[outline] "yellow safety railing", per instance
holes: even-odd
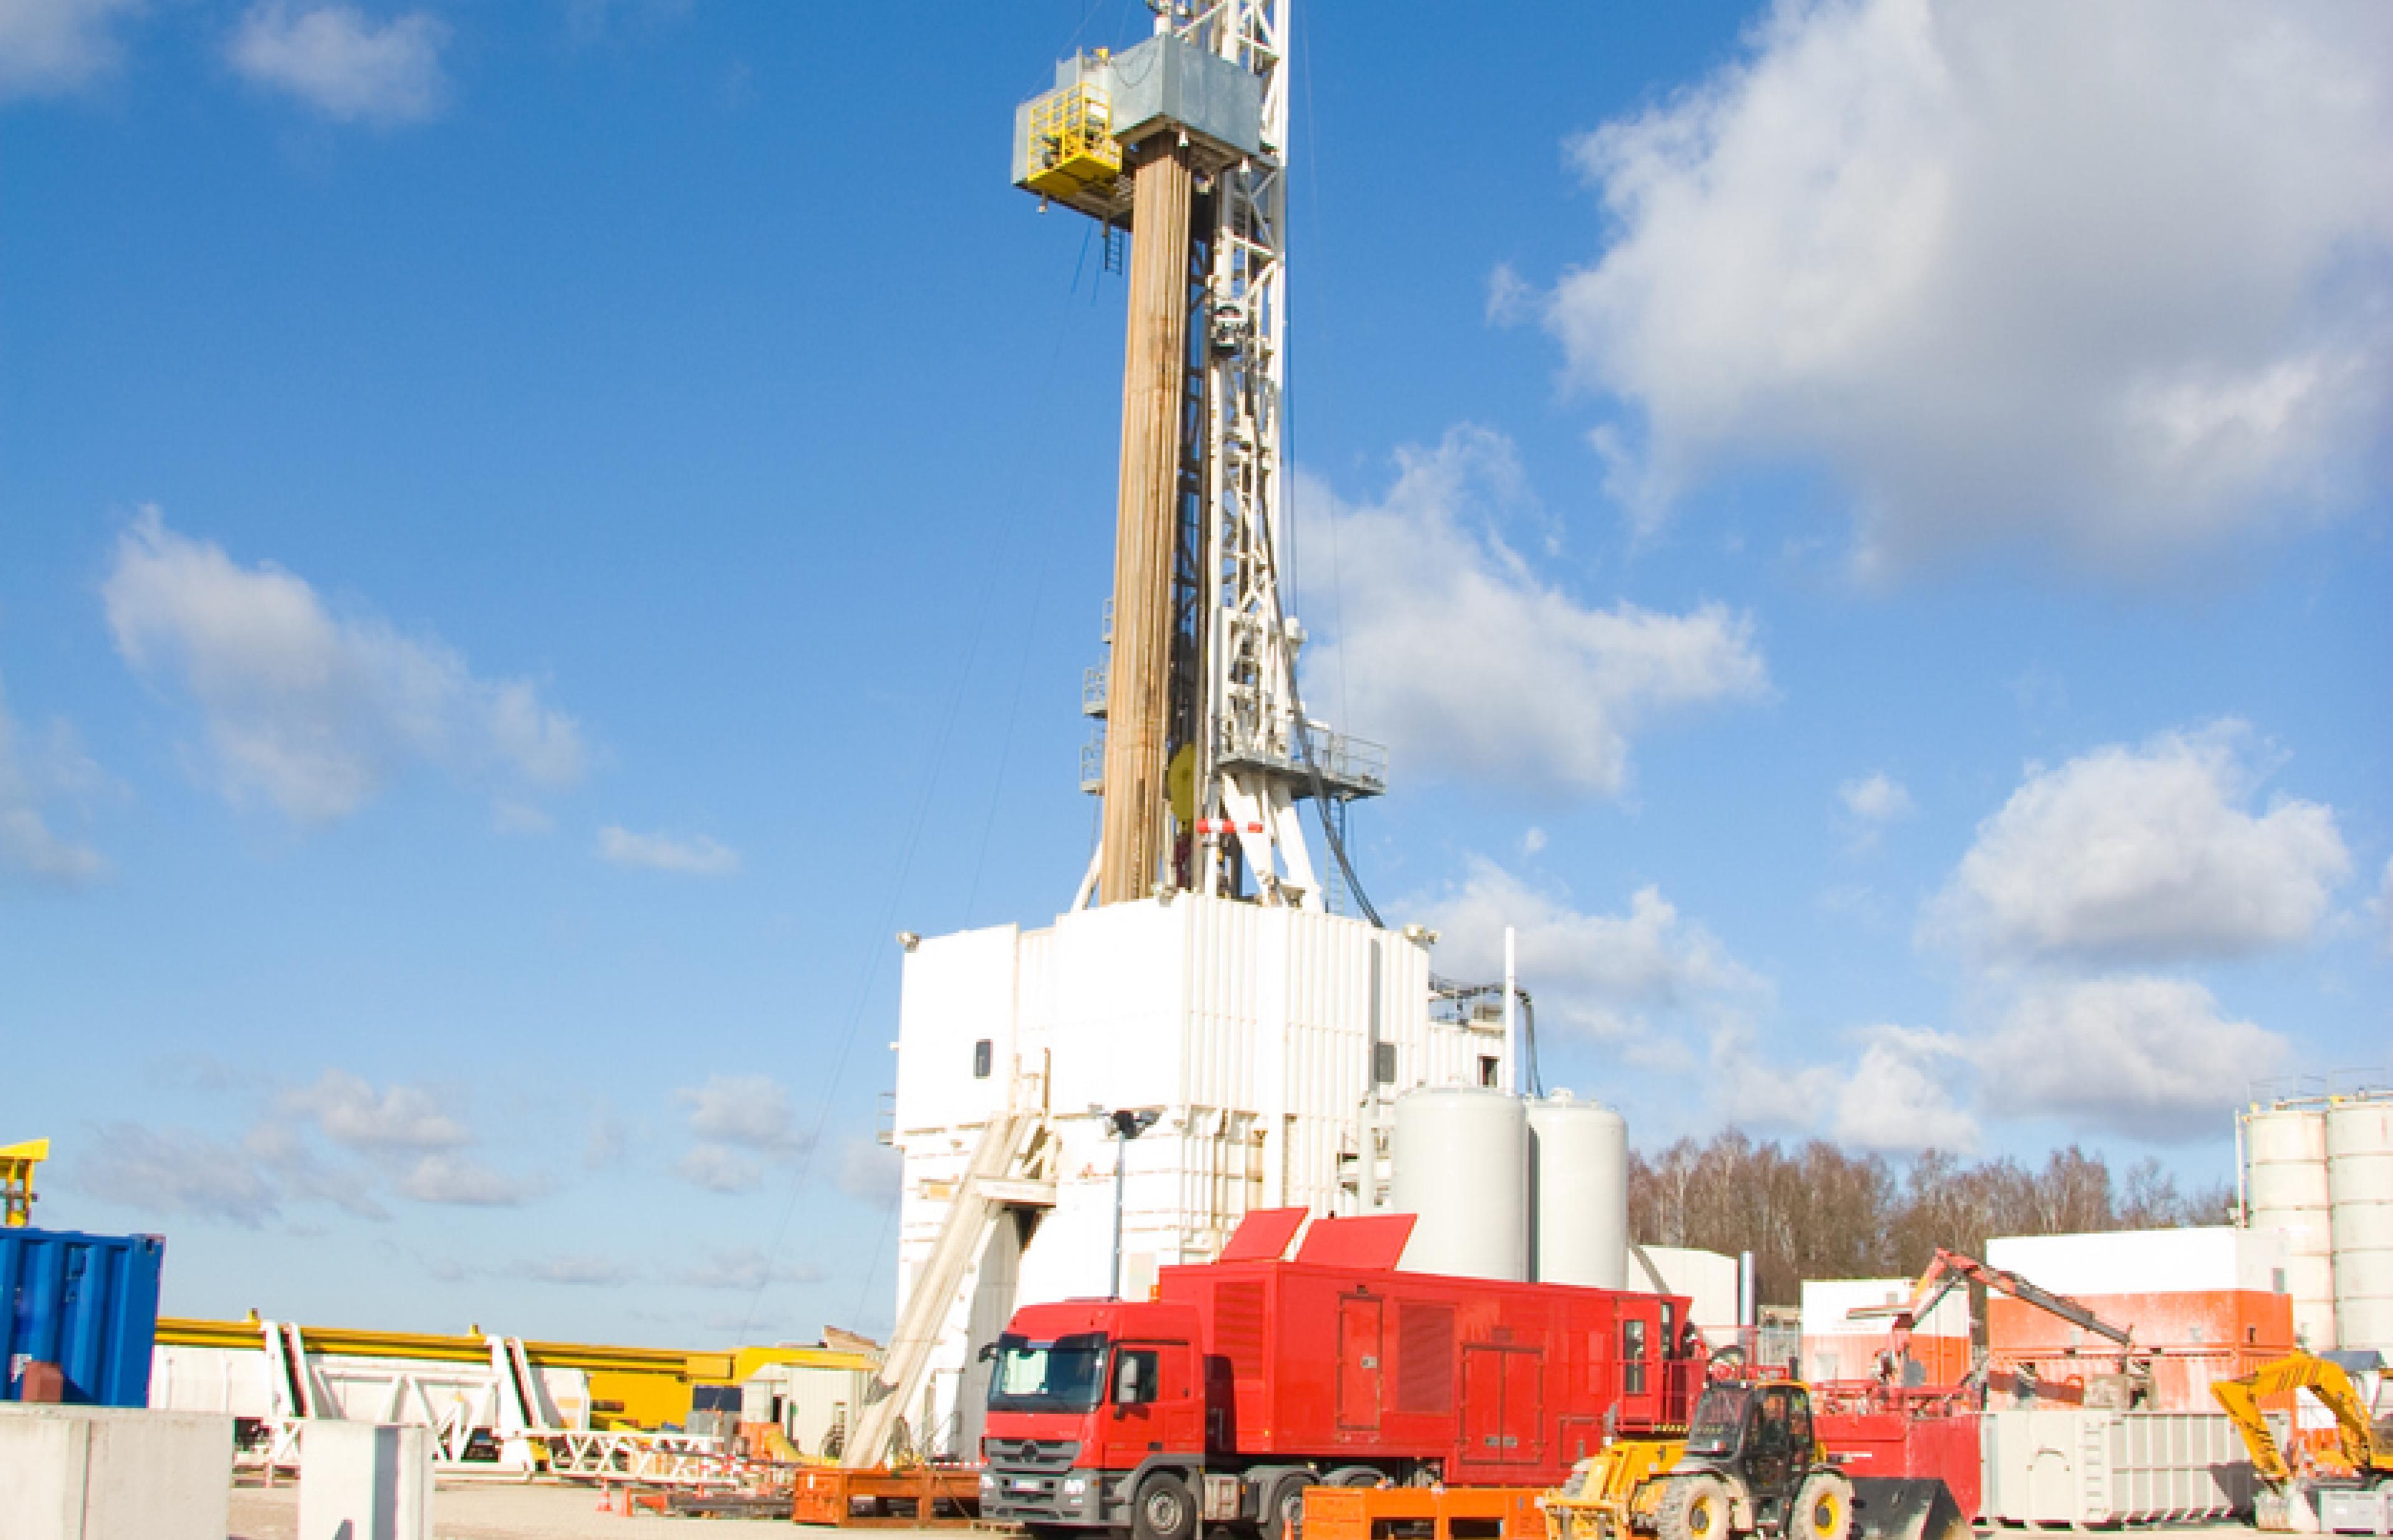
[[[1035,168],[1027,179],[1029,187],[1046,195],[1064,197],[1116,180],[1121,170],[1120,148],[1111,135],[1109,98],[1103,89],[1091,84],[1064,86],[1033,102],[1030,111],[1030,134]]]
[[[35,1196],[33,1182],[34,1169],[50,1155],[50,1142],[45,1138],[0,1147],[0,1227],[21,1228],[30,1226],[31,1207]]]

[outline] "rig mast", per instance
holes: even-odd
[[[1179,890],[1318,910],[1329,906],[1303,824],[1302,802],[1314,801],[1339,868],[1346,805],[1385,790],[1386,750],[1336,733],[1304,711],[1295,672],[1304,633],[1288,612],[1285,439],[1288,0],[1232,0],[1192,6],[1163,0],[1152,39],[1119,54],[1085,53],[1058,64],[1055,88],[1017,110],[1014,157],[1016,185],[1100,220],[1110,254],[1118,231],[1132,232],[1115,588],[1109,617],[1110,660],[1084,685],[1084,709],[1105,724],[1082,756],[1082,787],[1103,796],[1098,848],[1073,907]]]

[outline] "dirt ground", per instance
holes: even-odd
[[[438,1540],[639,1540],[677,1535],[682,1540],[733,1539],[741,1533],[782,1533],[785,1521],[622,1516],[602,1510],[599,1494],[586,1489],[544,1485],[473,1483],[436,1488],[434,1531]],[[273,1489],[236,1488],[231,1495],[231,1540],[296,1540],[297,1488],[288,1485]],[[2124,1533],[2170,1540],[2249,1539],[2255,1532],[2240,1524],[2177,1526]],[[845,1533],[880,1540],[958,1540],[977,1532],[953,1529],[876,1528]],[[1977,1533],[1993,1540],[2019,1540],[2046,1533],[1981,1527]],[[830,1540],[841,1532],[809,1527],[808,1533]]]

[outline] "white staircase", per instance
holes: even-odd
[[[1053,1207],[1058,1141],[1039,1109],[1027,1108],[997,1113],[985,1128],[950,1204],[939,1235],[906,1301],[873,1390],[881,1393],[862,1410],[841,1457],[851,1468],[876,1466],[887,1460],[899,1420],[915,1401],[942,1327],[971,1270],[985,1254],[997,1224],[1009,1208]]]

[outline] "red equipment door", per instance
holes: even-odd
[[[1536,1464],[1543,1457],[1542,1429],[1544,1415],[1543,1355],[1534,1351],[1515,1350],[1504,1354],[1504,1459],[1509,1463]]]
[[[1342,1431],[1368,1432],[1377,1430],[1381,1417],[1383,1300],[1371,1296],[1359,1294],[1339,1298],[1339,1346],[1336,1390],[1338,1428]]]
[[[1484,1345],[1469,1345],[1463,1350],[1462,1457],[1474,1464],[1496,1464],[1503,1461],[1503,1350]]]
[[[1463,1456],[1474,1464],[1536,1464],[1543,1458],[1543,1355],[1536,1350],[1480,1344],[1464,1348]]]

